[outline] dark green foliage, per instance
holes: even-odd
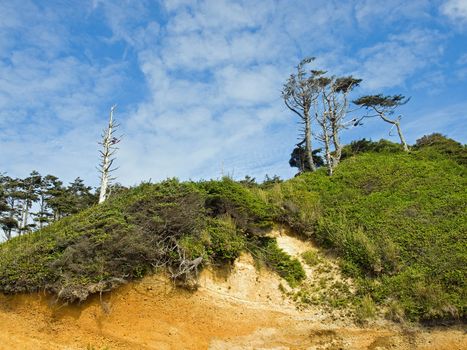
[[[296,146],[293,150],[290,156],[289,165],[292,167],[298,168],[300,172],[307,171],[311,171],[310,167],[306,164],[306,152],[304,146]],[[323,149],[316,149],[312,151],[312,155],[314,163],[317,168],[321,167],[325,165],[323,158],[319,154]]]
[[[246,247],[246,242],[271,224],[272,216],[270,208],[267,204],[247,188],[229,179],[198,183],[181,183],[176,180],[168,180],[158,184],[143,184],[135,188],[121,191],[120,195],[110,198],[104,203],[63,219],[41,230],[22,237],[17,237],[0,245],[0,291],[10,293],[35,291],[44,289],[57,294],[61,299],[69,301],[86,299],[89,294],[110,289],[126,281],[141,277],[156,268],[165,268],[177,282],[190,283],[199,267],[210,262],[220,264],[233,261]]]
[[[406,98],[405,96],[401,95],[385,96],[381,94],[376,95],[369,95],[361,97],[353,101],[354,104],[368,108],[373,108],[392,109],[399,106],[407,103],[410,98]]]
[[[202,182],[196,185],[206,194],[205,205],[209,215],[217,217],[226,215],[232,217],[237,226],[246,233],[251,234],[259,234],[266,229],[272,227],[272,208],[266,203],[247,188],[241,184],[225,177],[220,181],[210,181]]]
[[[416,141],[414,148],[420,150],[424,155],[426,157],[430,155],[437,158],[444,157],[455,160],[457,162],[464,165],[467,165],[467,146],[462,144],[439,133],[433,133],[433,134],[424,136]]]
[[[83,181],[79,178],[76,179],[65,188],[62,182],[56,177],[52,175],[41,176],[37,171],[33,171],[29,176],[23,179],[0,175],[0,227],[3,231],[3,236],[8,240],[13,236],[28,233],[33,230],[40,229],[52,222],[69,215],[75,214],[91,206],[97,202],[96,195],[91,192],[91,187],[85,185]]]
[[[284,181],[277,175],[270,176],[267,174],[266,173],[265,178],[259,187],[262,189],[269,189],[282,182]]]
[[[348,145],[344,146],[342,150],[342,155],[341,159],[345,159],[358,154],[367,152],[386,153],[398,153],[403,151],[402,145],[383,139],[382,139],[377,142],[364,139],[353,141]]]
[[[246,236],[240,233],[232,219],[227,217],[223,219],[210,219],[207,230],[209,240],[206,248],[208,256],[216,263],[233,262],[245,248],[246,242]]]
[[[299,261],[296,259],[291,257],[277,246],[277,242],[274,238],[266,237],[257,237],[256,239],[252,240],[248,243],[249,249],[257,260],[275,271],[288,282],[290,286],[295,287],[306,277],[305,272]]]

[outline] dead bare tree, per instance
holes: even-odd
[[[100,185],[99,203],[104,202],[107,198],[109,193],[108,192],[110,182],[116,178],[111,178],[111,173],[117,169],[112,167],[115,158],[112,158],[118,149],[117,145],[122,139],[115,137],[115,133],[119,125],[115,123],[113,116],[116,106],[117,105],[113,105],[110,110],[109,121],[107,128],[104,131],[102,137],[102,141],[98,143],[103,147],[100,151],[101,162],[99,168],[101,178]]]
[[[378,116],[384,121],[396,127],[400,142],[405,152],[409,152],[409,148],[406,141],[402,131],[400,123],[401,115],[400,115],[394,119],[389,118],[390,115],[393,115],[396,108],[407,103],[411,99],[401,95],[385,96],[381,94],[376,95],[371,95],[363,96],[352,102],[358,106],[365,107],[367,110],[371,110],[377,114],[371,115],[366,115],[363,117],[373,117]]]

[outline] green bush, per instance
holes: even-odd
[[[233,219],[238,227],[249,233],[259,233],[266,229],[271,228],[273,219],[271,206],[264,201],[251,189],[243,185],[228,178],[224,177],[221,181],[216,181],[212,180],[198,183],[197,187],[206,194],[205,205],[209,215],[216,217],[228,215]]]
[[[403,151],[402,145],[386,140],[382,139],[377,142],[369,140],[364,139],[353,141],[348,145],[344,146],[342,150],[341,160],[354,156],[358,154],[367,152],[386,153],[398,153]]]
[[[302,258],[308,266],[312,267],[316,265],[320,262],[320,259],[317,253],[317,251],[311,250],[310,250],[303,253],[301,254]]]
[[[439,133],[434,133],[430,135],[426,135],[416,141],[414,148],[423,152],[425,157],[431,156],[438,157],[441,155],[444,157],[451,159],[463,165],[467,165],[467,146],[462,144]]]
[[[302,266],[298,260],[291,257],[277,246],[277,242],[274,238],[266,237],[259,237],[254,240],[249,241],[249,249],[255,258],[259,261],[278,273],[283,278],[293,287],[297,286],[306,276]]]
[[[209,242],[207,246],[207,250],[208,254],[214,262],[221,263],[229,261],[230,262],[234,261],[244,249],[246,244],[246,237],[239,232],[233,220],[229,217],[214,219],[210,220],[207,230],[209,238]]]

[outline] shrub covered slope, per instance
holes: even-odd
[[[305,275],[300,263],[279,249],[275,241],[264,234],[276,223],[286,224],[304,237],[312,240],[341,257],[343,269],[357,281],[359,301],[374,302],[384,307],[391,318],[434,321],[466,319],[466,274],[467,252],[465,147],[458,144],[442,144],[427,138],[409,154],[401,152],[395,144],[362,142],[348,146],[345,151],[345,159],[331,178],[323,170],[302,175],[285,182],[265,185],[242,184],[229,180],[180,183],[174,179],[157,184],[144,184],[124,192],[102,204],[60,221],[38,232],[16,238],[0,245],[0,291],[8,293],[49,290],[65,301],[84,300],[91,293],[108,290],[125,281],[137,278],[163,267],[174,279],[187,285],[196,279],[196,271],[208,264],[220,265],[231,262],[243,251],[250,251],[258,261],[276,271],[293,286],[299,285]]]
[[[457,143],[418,145],[412,153],[398,152],[397,147],[386,142],[370,143],[370,151],[352,156],[348,149],[349,156],[340,166],[333,177],[327,177],[324,171],[300,176],[284,183],[271,192],[272,201],[282,208],[282,220],[297,230],[336,252],[342,257],[344,270],[358,280],[362,299],[369,296],[378,303],[386,305],[389,313],[396,319],[403,317],[420,320],[440,320],[465,318],[467,295],[466,281],[467,249],[466,184],[465,147]]]
[[[144,184],[124,192],[100,205],[91,208],[71,217],[66,218],[39,231],[13,239],[0,245],[0,291],[10,293],[35,291],[44,289],[57,294],[61,299],[69,301],[83,300],[92,293],[108,290],[126,281],[140,277],[159,268],[165,268],[175,280],[188,286],[193,282],[200,267],[207,264],[217,265],[232,262],[243,251],[249,250],[255,256],[280,274],[292,285],[298,283],[305,276],[301,265],[262,236],[272,225],[273,211],[270,205],[243,186],[229,179],[196,183],[181,183],[176,180],[170,180],[157,184]]]

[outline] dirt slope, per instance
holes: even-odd
[[[40,294],[9,297],[0,295],[0,349],[48,350],[59,349],[272,349],[445,349],[465,349],[462,344],[467,344],[467,337],[462,329],[436,330],[402,330],[388,324],[365,328],[359,328],[344,320],[336,321],[332,316],[318,309],[297,310],[292,302],[285,297],[278,287],[283,281],[267,271],[256,271],[251,256],[243,255],[230,271],[205,271],[200,277],[200,289],[194,293],[174,289],[170,282],[159,276],[148,277],[137,283],[132,283],[102,297],[97,296],[85,304],[77,306],[58,306],[51,297]],[[278,243],[294,255],[310,246],[301,246],[298,240],[279,234]]]

